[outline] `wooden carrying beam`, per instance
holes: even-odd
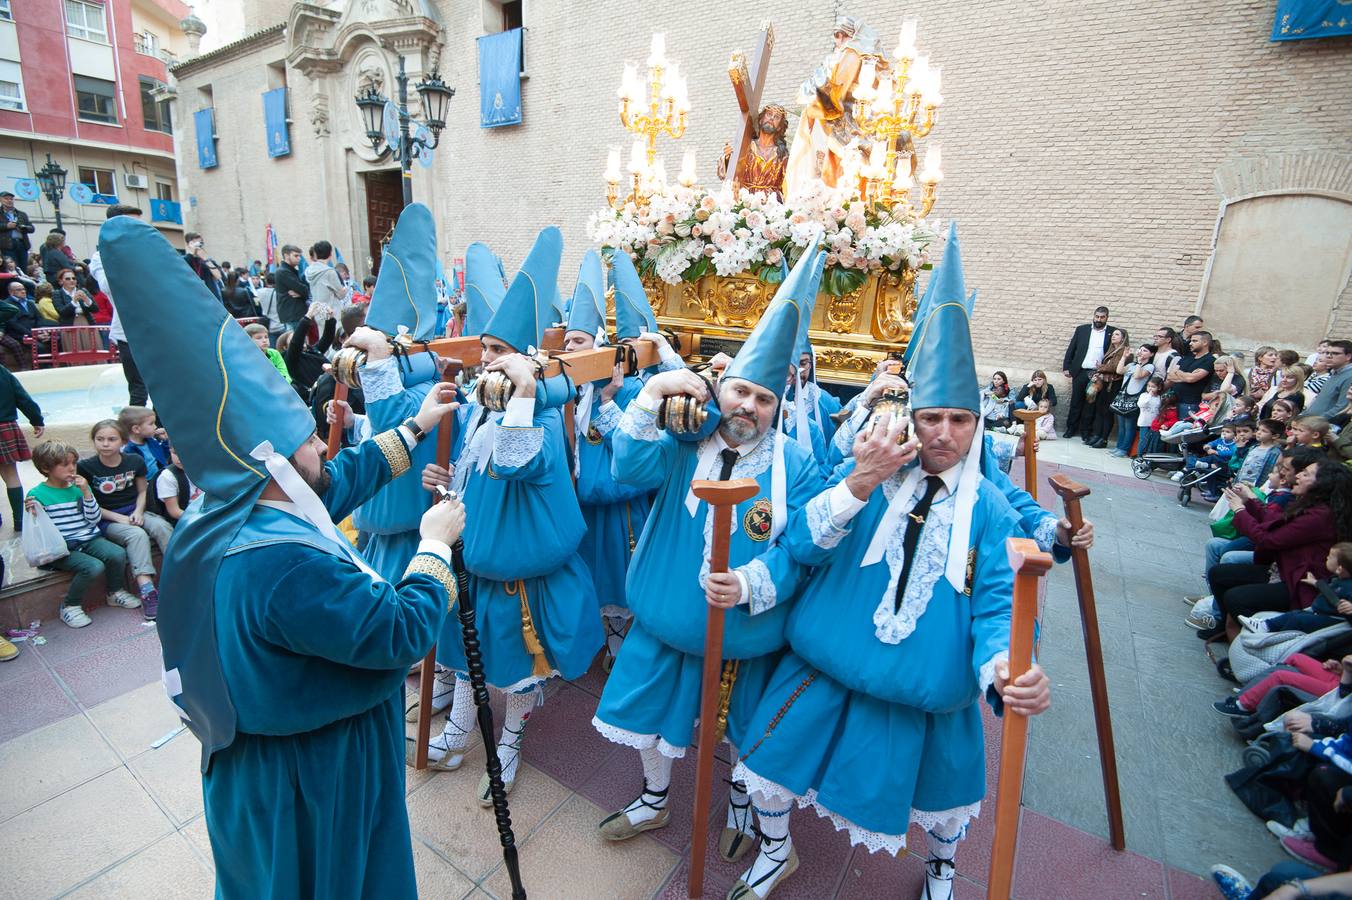
[[[1027,743],[1028,718],[1005,709],[1002,721],[1002,737],[997,792],[996,820],[988,882],[987,900],[1010,900],[1016,850]],[[1033,642],[1037,611],[1038,579],[1050,569],[1053,561],[1049,554],[1041,552],[1032,540],[1012,537],[1007,543],[1008,556],[1015,575],[1008,667],[1010,683],[1026,672],[1032,665]]]
[[[1093,585],[1087,549],[1072,547],[1071,553],[1089,676],[1111,843],[1118,852],[1125,850],[1125,835],[1115,754],[1115,748]],[[1091,493],[1090,489],[1059,473],[1049,478],[1050,485],[1062,499],[1073,536],[1084,524],[1080,501]]]
[[[617,361],[617,346],[609,346],[554,355],[544,369],[546,377],[565,374],[577,385],[610,378]],[[633,348],[637,371],[657,364],[660,360],[656,344],[651,341],[636,340],[627,344]],[[632,374],[626,370],[625,375]]]

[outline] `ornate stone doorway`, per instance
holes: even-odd
[[[383,245],[388,238],[404,205],[399,171],[395,169],[364,172],[369,252],[373,267],[372,274],[378,274],[381,262]]]

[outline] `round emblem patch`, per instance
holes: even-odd
[[[586,435],[587,441],[593,445],[600,445],[603,441],[603,437],[595,425],[589,425]]]
[[[744,531],[749,538],[755,541],[764,541],[769,538],[772,527],[772,506],[770,500],[760,499],[755,502],[742,519]]]

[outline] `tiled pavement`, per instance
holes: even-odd
[[[1216,893],[1198,874],[1222,860],[1254,876],[1281,857],[1276,845],[1225,788],[1220,775],[1238,766],[1239,747],[1208,703],[1226,691],[1182,621],[1181,594],[1201,586],[1198,547],[1206,529],[1203,509],[1179,510],[1167,483],[1068,468],[1094,492],[1085,505],[1099,532],[1093,562],[1130,850],[1120,855],[1109,849],[1075,594],[1069,567],[1057,567],[1047,585],[1040,657],[1055,682],[1053,710],[1033,722],[1015,885],[1016,898],[1205,898]],[[47,643],[0,667],[0,897],[208,897],[212,888],[212,864],[203,817],[195,740],[185,732],[152,750],[178,724],[158,685],[158,637],[134,612],[99,608],[92,626],[77,632],[46,622]],[[547,704],[531,718],[522,772],[511,802],[527,887],[536,898],[684,898],[694,761],[677,764],[671,826],[617,847],[599,840],[594,824],[637,792],[642,778],[632,752],[603,741],[588,724],[604,680],[596,669],[575,683],[552,684]],[[408,792],[420,893],[433,898],[508,897],[492,816],[472,801],[482,764],[481,748],[455,774],[408,773]],[[853,849],[824,819],[798,812],[793,827],[804,865],[775,895],[780,898],[910,898],[920,887],[923,866],[914,854],[898,860]],[[983,897],[993,818],[993,793],[959,856],[960,898]],[[740,870],[718,862],[710,847],[706,897],[721,897]],[[999,734],[987,716],[992,788]],[[1065,452],[1044,452],[1043,477],[1058,470]],[[717,803],[708,832],[711,842],[723,813]]]

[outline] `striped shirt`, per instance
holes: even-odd
[[[29,491],[28,496],[42,505],[50,518],[72,549],[101,535],[97,526],[101,518],[101,510],[93,496],[85,497],[80,489],[74,485],[58,488],[43,482]]]

